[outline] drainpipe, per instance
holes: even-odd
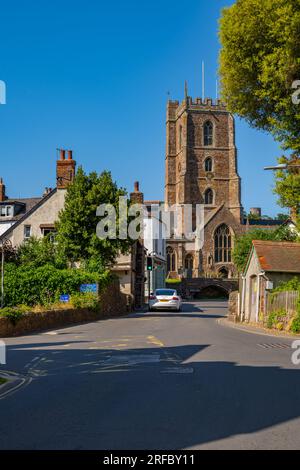
[[[257,324],[259,320],[259,316],[260,298],[260,281],[261,277],[265,276],[265,272],[262,272],[258,274],[258,278],[257,295],[256,313],[256,322]]]

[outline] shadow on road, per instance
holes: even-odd
[[[85,345],[71,342],[68,351],[53,342],[52,349],[36,351],[30,348],[41,348],[41,344],[14,345],[8,349],[15,354],[20,354],[25,365],[37,356],[41,359],[26,373],[33,374],[33,382],[26,388],[0,402],[0,449],[180,449],[212,442],[239,434],[250,434],[300,417],[300,370],[285,370],[278,367],[251,367],[238,365],[233,362],[201,362],[201,352],[211,345],[187,345],[175,347],[153,347],[122,349],[86,349]],[[296,438],[299,447],[300,439],[298,434]]]

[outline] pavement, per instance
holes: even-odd
[[[291,360],[293,339],[260,335],[229,327],[222,320],[227,313],[227,305],[224,301],[186,302],[181,313],[164,312],[136,313],[128,316],[15,338],[5,339],[7,346],[7,364],[0,366],[0,372],[15,378],[14,387],[0,387],[0,449],[98,449],[111,450],[252,449],[300,449],[300,366],[294,366]]]

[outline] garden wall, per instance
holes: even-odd
[[[19,336],[32,332],[45,330],[62,327],[85,322],[90,322],[108,318],[118,317],[124,315],[128,312],[126,295],[120,292],[119,281],[113,281],[100,293],[100,307],[98,311],[94,311],[82,308],[78,309],[73,309],[51,310],[39,313],[30,313],[26,314],[14,325],[9,318],[0,317],[0,338],[6,337]]]

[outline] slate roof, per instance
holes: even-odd
[[[23,217],[27,212],[31,211],[34,206],[40,202],[43,198],[39,197],[34,197],[36,198],[32,198],[10,199],[4,199],[6,200],[1,203],[1,205],[15,205],[20,204],[21,207],[19,212],[13,216],[9,217],[4,217],[0,219],[0,222],[7,223],[7,222],[16,221]]]
[[[41,206],[50,198],[57,192],[57,188],[52,189],[48,194],[41,198],[33,198],[14,200],[15,201],[19,201],[19,202],[23,201],[27,202],[26,207],[26,211],[20,214],[20,215],[13,225],[9,228],[3,233],[1,234],[0,239],[4,238],[9,234],[19,225],[24,221],[26,220],[26,218],[34,212]],[[10,218],[5,218],[7,222],[7,220],[14,220],[14,218],[8,219]],[[6,205],[9,200],[9,199],[5,201]]]
[[[300,274],[300,243],[282,242],[263,241],[259,240],[253,240],[253,247],[257,255],[262,270],[269,272],[282,272]]]

